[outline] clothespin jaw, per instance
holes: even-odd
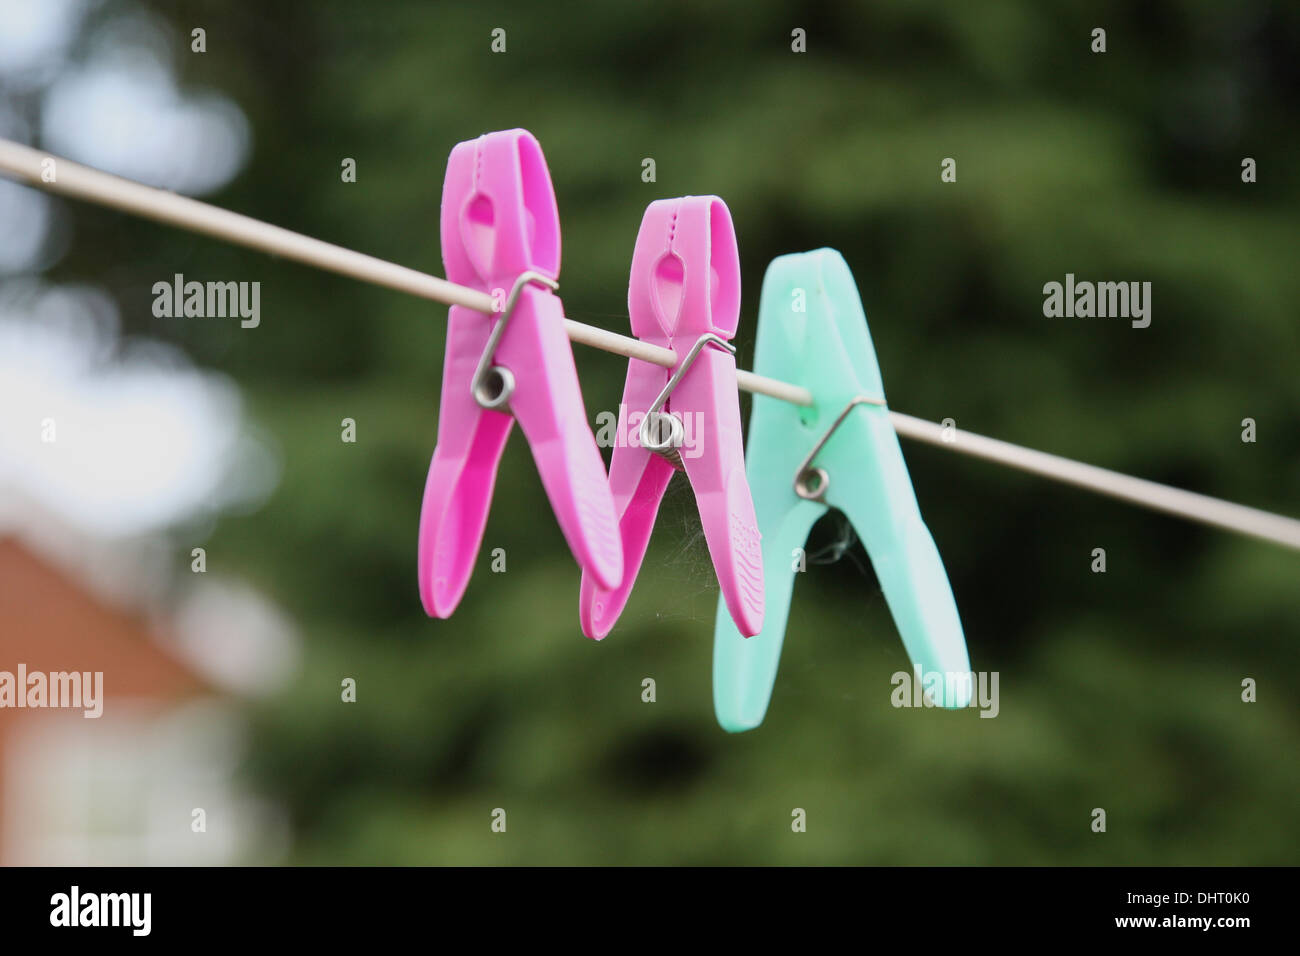
[[[494,283],[510,283],[525,270],[537,270],[555,279],[559,276],[561,247],[558,208],[544,155],[536,138],[526,130],[516,129],[492,133],[459,143],[450,154],[445,175],[440,220],[444,266],[448,280],[477,288]]]
[[[706,196],[656,201],[647,208],[638,236],[629,285],[629,313],[633,332],[641,339],[676,351],[678,364],[670,370],[634,360],[629,363],[617,434],[628,437],[614,446],[610,475],[625,562],[623,583],[610,589],[584,573],[580,598],[580,617],[584,633],[597,640],[605,636],[622,612],[642,562],[661,500],[676,467],[684,470],[694,491],[708,548],[719,580],[724,602],[743,633],[756,633],[762,626],[764,597],[759,536],[745,474],[734,351],[727,341],[735,334],[739,318],[740,278],[738,251],[730,213],[721,198]]]
[[[729,340],[738,328],[741,285],[738,245],[730,212],[724,201],[715,196],[692,196],[651,202],[646,209],[638,235],[630,273],[628,302],[632,333],[641,339],[668,347],[678,339],[712,333]]]
[[[753,399],[746,470],[761,531],[766,598],[766,621],[762,632],[745,640],[720,604],[715,623],[714,707],[721,727],[734,733],[761,725],[769,704],[789,615],[798,559],[812,525],[832,506],[841,510],[852,523],[867,550],[913,666],[921,674],[953,675],[935,689],[937,705],[964,708],[970,701],[969,659],[951,588],[933,539],[923,522],[887,407],[877,361],[853,277],[839,252],[825,249],[774,259],[764,276],[755,359],[756,373],[802,385],[812,393],[815,405],[806,409],[758,394]]]
[[[437,440],[425,489],[419,537],[419,587],[425,610],[432,616],[449,617],[464,594],[482,540],[500,458],[513,421],[519,420],[559,524],[578,563],[604,584],[616,586],[622,578],[622,552],[604,466],[587,421],[560,300],[553,292],[560,262],[558,208],[540,145],[529,132],[519,129],[488,134],[455,146],[449,159],[442,198],[441,231],[444,264],[449,280],[491,294],[502,306],[494,316],[456,305],[450,308]]]

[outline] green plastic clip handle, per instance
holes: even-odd
[[[754,371],[803,386],[813,394],[814,405],[807,409],[759,394],[753,400],[746,457],[746,472],[762,537],[766,610],[764,630],[749,639],[741,636],[721,603],[715,624],[714,701],[719,724],[732,733],[756,728],[763,721],[771,698],[790,611],[799,553],[814,522],[833,506],[844,513],[863,541],[910,659],[937,704],[954,709],[969,706],[972,678],[964,636],[950,584],[934,541],[923,520],[884,397],[879,367],[858,292],[847,264],[837,251],[824,249],[776,258],[769,266],[762,287]],[[846,409],[850,409],[811,463],[827,475],[819,501],[797,495],[794,482],[804,460]],[[860,397],[869,401],[848,407]]]

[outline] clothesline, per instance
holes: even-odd
[[[19,181],[47,191],[95,203],[430,300],[494,314],[494,301],[489,295],[422,272],[281,228],[237,213],[90,168],[11,141],[0,139],[0,171]],[[1153,482],[920,419],[891,410],[891,422],[899,435],[1209,525],[1300,549],[1300,521]],[[571,341],[666,368],[675,367],[678,358],[673,351],[565,318],[566,333]],[[804,406],[814,404],[811,394],[802,387],[738,369],[738,388]]]

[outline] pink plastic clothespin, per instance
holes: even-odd
[[[441,224],[442,255],[448,280],[491,294],[504,307],[493,317],[459,305],[450,308],[437,441],[426,484],[420,523],[418,574],[421,599],[429,616],[449,617],[465,591],[482,539],[500,458],[514,418],[519,420],[565,538],[584,572],[606,587],[620,584],[623,562],[612,498],[601,458],[587,420],[560,301],[554,294],[560,261],[559,217],[552,185],[540,145],[528,131],[515,128],[457,144],[449,158],[442,197]]]
[[[584,634],[603,639],[622,612],[643,559],[661,500],[675,469],[684,469],[694,491],[708,546],[727,606],[742,634],[753,635],[762,629],[764,598],[760,537],[745,472],[734,349],[729,343],[738,325],[741,284],[737,245],[730,212],[721,198],[708,196],[656,201],[647,208],[640,228],[632,265],[628,300],[632,331],[640,339],[675,351],[679,362],[671,371],[634,359],[629,364],[609,478],[620,520],[625,570],[622,583],[611,588],[589,573],[582,574],[580,613]]]

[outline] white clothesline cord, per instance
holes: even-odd
[[[102,172],[11,141],[0,139],[0,172],[38,188],[106,206],[444,304],[464,306],[491,314],[494,310],[491,296],[431,275],[309,237],[182,196]],[[1300,549],[1300,521],[1096,467],[891,411],[891,420],[900,435],[984,459],[1185,518]],[[667,368],[676,365],[675,352],[622,335],[566,319],[566,334],[574,342]],[[736,382],[741,389],[805,406],[813,404],[811,392],[798,386],[739,369]]]
[[[947,429],[936,423],[891,411],[891,420],[900,435],[957,451],[1167,513],[1300,549],[1300,521],[1260,510],[1173,487],[957,429]]]

